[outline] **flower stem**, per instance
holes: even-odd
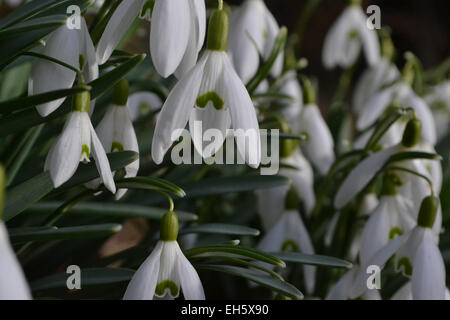
[[[401,167],[395,167],[397,166],[391,167],[390,166],[386,169],[390,170],[394,170],[406,172],[421,178],[425,180],[429,185],[431,193],[431,196],[435,197],[434,196],[434,191],[433,184],[431,180],[431,179],[424,175],[410,169],[405,168]]]
[[[218,0],[218,10],[223,10],[223,0]]]

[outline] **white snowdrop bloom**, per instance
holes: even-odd
[[[391,300],[413,300],[412,286],[411,281],[407,281],[404,285],[397,290],[391,298]],[[447,288],[445,291],[445,300],[450,300],[450,292]]]
[[[314,254],[314,249],[308,232],[302,221],[298,211],[287,207],[278,220],[266,234],[257,246],[258,249],[268,252],[291,251],[309,254]],[[315,284],[315,275],[316,269],[315,267],[303,265],[305,287],[308,294],[313,292]]]
[[[97,78],[99,73],[98,66],[96,60],[95,49],[89,34],[84,18],[81,18],[81,29],[70,29],[65,25],[60,27],[49,36],[43,49],[42,54],[61,61],[77,69],[83,69],[84,81],[89,82]],[[68,89],[73,86],[76,76],[76,72],[59,64],[42,59],[36,59],[33,64],[29,80],[29,95],[34,95],[56,90]],[[35,106],[40,115],[44,117],[53,112],[65,101],[66,97]]]
[[[161,76],[166,77],[174,73],[180,77],[193,67],[197,61],[198,54],[204,43],[206,24],[206,12],[204,0],[156,0],[152,1],[140,0],[128,0],[121,3],[113,14],[97,46],[97,56],[99,64],[105,63],[109,58],[135,19],[139,16],[150,20],[151,14],[150,49],[154,67]]]
[[[84,92],[75,96],[75,109],[69,115],[62,133],[50,150],[47,156],[45,163],[44,170],[49,172],[55,187],[55,189],[70,179],[76,171],[80,162],[90,162],[89,158],[92,152],[101,180],[107,189],[114,193],[116,189],[109,162],[104,149],[93,127],[90,119],[88,113],[90,101],[90,96],[89,92]]]
[[[302,89],[298,80],[297,75],[295,71],[288,71],[283,77],[280,81],[280,93],[284,94],[290,97],[289,101],[284,99],[282,103],[284,107],[280,110],[280,114],[288,123],[291,128],[294,132],[299,133],[301,129],[300,128],[299,119],[301,118],[301,114],[303,110],[303,96]]]
[[[127,80],[123,79],[114,87],[114,94],[113,103],[107,110],[103,118],[96,128],[96,131],[106,153],[121,151],[133,151],[139,154],[139,148],[136,135],[127,106],[128,88]],[[125,166],[125,178],[136,177],[139,167],[139,156],[135,161]],[[116,200],[120,199],[126,193],[127,189],[118,189],[115,195]]]
[[[130,117],[133,122],[143,116],[147,115],[148,113],[158,111],[162,107],[163,103],[160,97],[154,93],[150,92],[137,92],[130,95],[128,99],[128,110],[130,114]]]
[[[8,233],[6,227],[0,218],[0,293],[0,300],[28,300],[32,299],[31,293],[25,276],[10,243]]]
[[[372,97],[384,86],[390,84],[400,76],[400,73],[396,66],[389,61],[383,58],[381,58],[376,64],[364,71],[364,72],[359,79],[355,87],[352,102],[353,110],[358,114],[360,114],[367,101]]]
[[[299,127],[302,132],[306,132],[308,135],[308,140],[303,145],[303,149],[306,156],[311,162],[314,167],[323,175],[325,175],[335,160],[334,149],[334,142],[330,131],[317,105],[313,104],[306,104],[303,108],[299,123]]]
[[[178,297],[182,289],[185,300],[205,300],[205,295],[201,281],[196,271],[192,265],[184,255],[179,246],[177,241],[178,231],[178,219],[175,213],[169,211],[164,215],[161,226],[160,240],[150,255],[135,273],[126,290],[124,297],[125,300],[151,300],[161,298],[172,299]]]
[[[410,85],[403,81],[401,81],[381,91],[368,100],[366,104],[365,104],[357,122],[357,126],[358,130],[364,130],[377,121],[392,102],[396,101],[401,107],[414,109],[417,114],[418,119],[422,121],[423,130],[422,131],[422,135],[425,140],[433,145],[436,145],[436,129],[433,117],[429,107],[425,101],[414,92]]]
[[[450,81],[447,80],[431,88],[430,93],[425,96],[425,100],[431,108],[435,122],[438,139],[445,137],[449,133],[450,113]]]
[[[232,11],[230,19],[230,34],[228,50],[238,74],[244,83],[247,83],[256,73],[259,67],[260,61],[260,55],[265,61],[269,58],[274,46],[276,38],[280,32],[280,28],[277,22],[266,6],[263,0],[247,0],[240,6]],[[284,54],[280,53],[271,70],[271,75],[277,77],[281,74],[284,60]]]
[[[175,85],[163,106],[158,118],[152,144],[152,157],[157,164],[161,163],[165,154],[174,141],[178,139],[189,120],[190,131],[196,150],[205,158],[209,158],[220,149],[226,137],[229,128],[234,129],[238,152],[248,165],[255,168],[259,166],[261,157],[261,145],[259,128],[254,105],[244,85],[233,68],[225,51],[226,47],[228,30],[228,15],[222,10],[216,10],[212,16],[210,22],[208,40],[208,48],[195,67]],[[203,138],[203,132],[212,129],[221,133],[221,139],[216,139],[213,149]],[[209,146],[208,151],[205,146]]]
[[[354,282],[360,270],[359,266],[354,265],[350,270],[346,272],[332,288],[328,294],[325,299],[328,300],[346,300],[351,299],[351,290],[354,284]],[[366,288],[366,290],[362,293],[360,297],[365,300],[382,300],[378,290],[374,289],[370,290]]]
[[[390,127],[384,134],[378,142],[378,145],[384,149],[385,149],[398,144],[401,142],[403,133],[406,126],[407,122],[400,118],[393,124]],[[361,134],[358,138],[354,141],[353,146],[354,149],[364,149],[370,138],[374,132],[374,128],[370,128],[370,129]]]
[[[376,32],[375,30],[370,30],[367,26],[367,18],[360,5],[360,1],[353,1],[357,3],[348,6],[332,26],[326,36],[322,53],[322,58],[324,66],[329,69],[339,66],[343,68],[347,68],[354,64],[360,53],[362,47],[368,65],[373,66],[380,60],[380,47]]]

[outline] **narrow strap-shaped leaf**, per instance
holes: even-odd
[[[153,190],[172,193],[181,197],[183,197],[187,194],[181,188],[170,182],[162,179],[157,178],[145,177],[136,177],[132,178],[127,178],[117,181],[117,185],[119,188],[136,189]]]
[[[61,26],[61,21],[65,22],[68,17],[61,15],[55,15],[53,16],[49,16],[25,21],[18,24],[5,29],[0,30],[0,42],[4,42],[14,37],[20,36],[20,34],[26,33],[33,30],[50,28],[54,26]]]
[[[256,229],[244,226],[228,224],[210,223],[212,224],[196,225],[187,227],[180,230],[180,234],[197,233],[217,234],[232,235],[238,235],[243,236],[247,235],[252,236],[258,236],[260,233],[260,231]]]
[[[350,268],[353,266],[350,262],[340,259],[333,257],[321,255],[307,254],[300,253],[296,252],[271,252],[272,255],[281,259],[286,262],[303,264],[319,266],[323,266],[341,268]]]

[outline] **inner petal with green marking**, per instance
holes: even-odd
[[[399,269],[400,270],[403,265],[404,274],[408,276],[411,276],[412,274],[413,267],[410,261],[407,257],[403,257],[399,259],[397,263],[397,269]]]
[[[179,287],[173,281],[169,280],[165,280],[157,284],[155,291],[155,295],[161,297],[165,296],[167,290],[172,297],[178,297],[179,293]]]
[[[396,227],[394,227],[390,230],[389,234],[389,238],[390,240],[394,238],[394,237],[398,235],[399,236],[400,236],[404,233],[403,232],[400,228]]]
[[[80,162],[81,161],[85,163],[90,162],[89,158],[90,156],[90,149],[88,145],[84,144],[82,146],[82,150],[80,158]]]
[[[299,252],[299,248],[297,244],[292,240],[288,239],[282,245],[281,250],[284,252]]]
[[[202,95],[197,98],[196,102],[196,106],[203,109],[207,106],[210,101],[216,110],[220,110],[223,109],[224,104],[224,100],[214,91],[209,91]]]
[[[119,142],[114,141],[112,144],[111,148],[111,152],[119,152],[124,151],[124,149],[123,145]]]

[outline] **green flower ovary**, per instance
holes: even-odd
[[[179,293],[179,288],[173,281],[169,280],[163,280],[156,286],[155,293],[156,296],[163,297],[165,294],[166,290],[169,291],[170,295],[173,297],[177,297]]]
[[[208,104],[210,100],[216,110],[220,110],[223,109],[224,103],[223,99],[215,92],[214,91],[210,91],[198,97],[196,101],[196,105],[200,108],[205,108]]]

